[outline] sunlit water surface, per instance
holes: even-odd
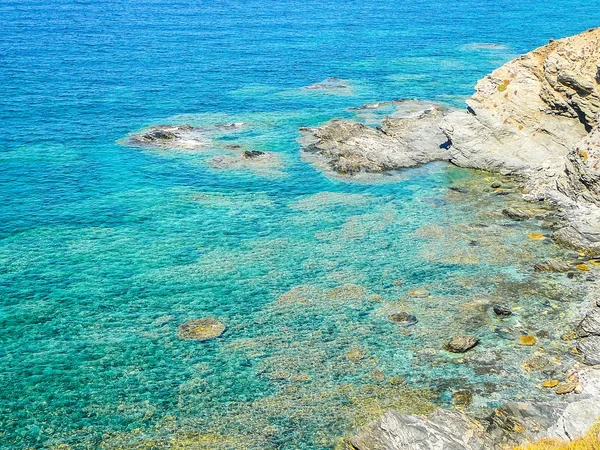
[[[514,56],[557,37],[573,34],[600,23],[596,2],[576,0],[521,1],[266,1],[48,1],[4,0],[0,5],[0,424],[0,448],[99,448],[330,449],[338,438],[390,408],[419,414],[472,395],[469,411],[481,415],[508,399],[555,398],[538,387],[542,379],[563,374],[570,364],[570,342],[559,339],[576,317],[583,278],[533,272],[533,264],[549,257],[572,257],[549,240],[551,221],[512,222],[500,214],[503,207],[522,203],[513,181],[438,164],[358,182],[325,176],[300,159],[297,128],[319,124],[333,117],[353,117],[373,125],[381,118],[374,112],[348,110],[368,102],[415,97],[461,105],[477,79]],[[233,122],[248,124],[237,130],[212,133],[210,146],[201,152],[150,151],[118,144],[129,133],[159,123],[187,123],[202,127]],[[268,170],[220,169],[211,164],[213,156],[235,154],[228,146],[277,152],[281,162]],[[228,326],[222,337],[204,342],[178,340],[177,326],[198,317],[216,317]],[[480,346],[463,356],[442,351],[443,339],[462,332],[480,337]],[[303,89],[328,77],[342,78],[349,88],[328,90]],[[387,316],[401,310],[415,315],[419,322],[408,329],[392,323]],[[495,302],[511,306],[514,316],[498,319],[490,309]],[[519,345],[520,334],[537,335],[536,346]],[[500,195],[489,186],[498,179],[510,195]],[[427,297],[410,296],[411,289],[427,289]]]

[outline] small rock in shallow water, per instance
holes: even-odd
[[[497,305],[497,304],[493,306],[493,310],[496,315],[503,317],[507,317],[512,315],[512,311],[507,307],[502,305]]]
[[[564,382],[566,383],[559,384],[557,387],[555,392],[560,395],[567,394],[573,392],[577,387],[577,383],[569,382]]]
[[[551,362],[548,358],[542,355],[534,355],[533,357],[523,362],[521,366],[524,370],[532,372],[541,372],[545,370],[550,366]]]
[[[497,189],[502,187],[502,183],[498,182],[494,182],[491,186],[492,188]]]
[[[547,380],[542,383],[542,386],[546,388],[554,388],[558,386],[559,382],[558,380]]]
[[[407,292],[407,296],[417,298],[422,298],[427,297],[431,294],[428,290],[424,289],[412,289]]]
[[[475,337],[464,335],[455,336],[444,342],[444,348],[449,351],[455,353],[463,353],[473,348],[479,343],[479,339]]]
[[[255,158],[260,156],[265,155],[265,152],[254,150],[248,150],[250,151],[245,151],[241,153],[242,158],[248,159]]]
[[[408,327],[416,324],[419,320],[413,315],[409,314],[405,312],[398,313],[390,314],[389,319],[393,322],[404,327]]]
[[[355,348],[357,349],[352,349],[345,354],[344,356],[351,361],[356,362],[360,361],[364,356],[365,354],[363,350],[361,349]]]
[[[523,345],[528,346],[532,346],[534,345],[536,340],[534,336],[528,335],[522,335],[521,337],[520,335],[519,342]]]
[[[374,371],[370,372],[369,376],[371,379],[372,380],[376,382],[381,382],[385,381],[386,378],[384,373],[378,370],[372,370]]]
[[[213,318],[202,318],[189,321],[179,326],[177,330],[177,334],[180,339],[189,340],[196,340],[203,341],[221,336],[225,330],[225,325]]]
[[[473,395],[470,391],[457,391],[452,396],[452,404],[458,408],[463,408],[468,407],[472,403]]]
[[[556,272],[561,273],[568,272],[571,268],[571,264],[567,262],[558,260],[548,260],[537,264],[534,266],[534,270],[538,272]]]
[[[397,386],[402,385],[406,383],[406,379],[404,377],[394,376],[389,379],[389,383],[393,386]]]
[[[590,271],[590,267],[583,263],[575,266],[576,268],[577,269],[581,271]]]
[[[529,219],[535,216],[535,213],[528,210],[517,208],[507,208],[502,210],[502,214],[511,219],[514,220],[520,221]]]

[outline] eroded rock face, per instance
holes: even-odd
[[[543,178],[554,179],[563,168],[565,155],[597,124],[597,113],[600,108],[600,91],[598,80],[600,53],[600,29],[594,29],[582,34],[552,42],[506,64],[478,82],[475,94],[467,101],[469,111],[450,114],[443,122],[442,127],[452,143],[451,160],[461,166],[518,173],[543,172]]]
[[[467,102],[469,110],[453,112],[443,119],[441,125],[450,142],[450,160],[459,166],[470,167],[523,176],[527,179],[525,199],[548,199],[569,210],[567,215],[568,225],[553,236],[557,242],[594,256],[600,254],[600,140],[598,121],[600,109],[600,27],[575,36],[551,42],[506,64],[478,82],[475,93]]]
[[[358,122],[347,120],[333,120],[320,127],[300,130],[304,133],[301,141],[305,158],[324,170],[332,170],[339,174],[349,175],[361,172],[381,172],[414,166],[437,160],[449,160],[449,154],[445,144],[447,139],[438,126],[440,121],[448,112],[446,108],[430,103],[422,103],[419,114],[412,114],[408,117],[388,117],[383,120],[381,127],[375,129]]]
[[[596,126],[593,130],[576,145],[568,154],[565,161],[565,167],[566,181],[561,180],[559,184],[559,188],[570,197],[595,204],[600,206],[600,126]]]

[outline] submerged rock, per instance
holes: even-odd
[[[348,81],[338,78],[333,77],[329,77],[321,82],[317,83],[304,87],[305,90],[321,91],[333,93],[350,93],[351,89]]]
[[[209,140],[206,135],[206,130],[188,125],[157,125],[146,129],[137,134],[133,134],[127,141],[128,145],[163,148],[176,148],[190,150],[197,149],[201,149],[209,144]]]
[[[180,339],[187,340],[195,340],[202,341],[212,339],[221,336],[224,332],[226,328],[224,324],[213,318],[203,318],[199,319],[195,319],[187,322],[179,326],[177,330],[177,335]]]
[[[521,335],[519,338],[520,345],[521,344],[525,346],[532,346],[535,344],[536,340],[535,336],[529,335]]]
[[[452,402],[455,407],[460,408],[465,408],[471,405],[473,398],[473,393],[469,391],[459,391],[452,394]]]
[[[464,335],[459,335],[451,338],[444,342],[444,348],[449,351],[455,353],[464,353],[476,346],[479,342],[479,339],[475,337]]]
[[[534,265],[534,270],[538,272],[556,272],[563,273],[568,272],[572,269],[572,265],[568,262],[557,260],[548,260]]]
[[[216,169],[227,170],[248,170],[259,173],[267,174],[279,174],[284,165],[281,156],[277,153],[273,152],[251,151],[243,151],[240,155],[232,156],[226,156],[220,155],[212,157],[208,162],[210,166]]]
[[[412,315],[405,312],[401,312],[399,313],[390,314],[389,319],[393,322],[404,327],[408,327],[414,325],[419,322],[415,315]]]
[[[512,315],[512,311],[507,306],[501,305],[495,304],[497,305],[493,305],[493,309],[494,313],[498,316],[505,317],[511,316]]]
[[[407,291],[406,295],[409,297],[418,298],[424,298],[429,296],[430,292],[428,290],[419,288],[417,289],[412,289],[408,291]]]
[[[400,169],[438,160],[448,160],[449,154],[445,144],[447,140],[438,127],[439,121],[448,113],[446,108],[430,103],[423,103],[420,114],[408,117],[388,117],[384,119],[379,129],[371,128],[361,123],[348,120],[333,120],[317,128],[302,129],[303,156],[318,167],[341,174],[350,175],[362,172],[381,172]]]

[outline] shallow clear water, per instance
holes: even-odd
[[[504,206],[521,202],[517,190],[503,197],[490,190],[491,176],[436,164],[358,183],[324,176],[300,159],[297,129],[342,116],[377,123],[378,115],[347,109],[374,101],[416,97],[458,105],[471,93],[476,80],[509,59],[557,37],[573,34],[600,23],[596,2],[571,0],[488,2],[387,1],[295,2],[265,1],[48,1],[4,0],[0,5],[0,418],[0,448],[138,448],[328,448],[355,427],[393,407],[407,412],[427,412],[435,405],[449,406],[456,391],[473,392],[472,412],[481,414],[507,399],[552,396],[536,388],[544,377],[559,375],[569,366],[568,343],[558,339],[576,316],[579,279],[532,272],[534,262],[568,254],[546,240],[530,239],[530,233],[550,234],[545,222],[511,223],[499,213]],[[214,132],[211,147],[199,153],[140,150],[118,144],[128,133],[156,123],[188,123],[202,127],[242,121],[248,126],[234,132]],[[279,153],[281,164],[267,171],[225,170],[211,167],[211,157],[230,154],[231,144]],[[176,328],[186,320],[214,316],[228,325],[223,337],[203,343],[177,340]],[[480,347],[462,357],[440,351],[444,337],[465,332],[481,337]],[[541,373],[522,369],[522,363],[541,351],[557,359]],[[331,76],[348,80],[349,89],[326,91],[302,89]],[[419,324],[404,330],[386,317],[399,310],[416,314]],[[493,316],[491,304],[508,303],[517,314],[503,321]],[[538,334],[537,346],[519,346],[519,334]],[[428,298],[409,297],[409,289],[429,289]]]

